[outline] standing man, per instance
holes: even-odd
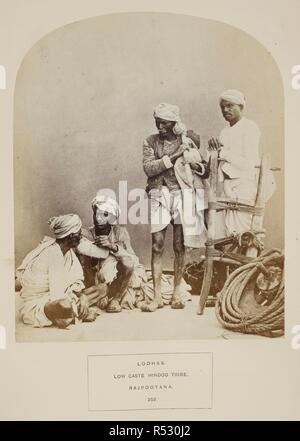
[[[237,90],[225,90],[220,97],[220,106],[223,117],[229,124],[221,131],[219,139],[215,138],[211,138],[208,143],[211,150],[218,150],[220,160],[218,174],[219,183],[223,184],[223,190],[224,196],[234,200],[244,199],[255,202],[257,187],[257,180],[258,174],[256,166],[260,165],[259,149],[260,131],[256,123],[244,117],[243,114],[245,106],[245,98],[243,93]],[[216,228],[217,232],[216,237],[224,237],[234,234],[238,234],[252,229],[251,228],[252,214],[235,210],[226,210],[218,218]]]
[[[151,312],[163,306],[161,291],[162,260],[165,243],[165,238],[168,224],[173,223],[173,248],[175,256],[174,263],[174,290],[171,302],[172,309],[181,309],[185,306],[180,294],[180,288],[185,262],[185,240],[183,228],[183,207],[182,192],[174,168],[176,161],[183,156],[188,147],[187,143],[200,146],[199,136],[191,131],[187,131],[180,118],[179,109],[176,105],[161,103],[154,110],[154,118],[158,133],[151,135],[145,139],[143,146],[143,168],[148,178],[147,193],[148,191],[151,203],[152,258],[151,262],[154,290],[154,298],[151,303],[143,305],[141,310]],[[191,169],[196,170],[199,174],[203,174],[207,171],[199,154],[199,160],[189,164]],[[183,136],[186,141],[183,143]]]

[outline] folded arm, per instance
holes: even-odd
[[[97,245],[88,239],[82,237],[76,251],[80,254],[91,257],[101,259],[103,259],[107,257],[109,253],[108,249]]]
[[[143,146],[143,167],[144,171],[148,177],[152,177],[158,175],[169,168],[171,168],[173,165],[168,155],[166,155],[159,159],[155,157],[154,149],[151,145],[148,140],[145,140]]]

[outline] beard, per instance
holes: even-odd
[[[111,230],[112,226],[110,224],[106,224],[102,225],[95,224],[95,232],[96,236],[98,236],[103,235],[108,236]]]

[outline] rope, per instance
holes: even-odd
[[[234,202],[224,201],[217,201],[215,202],[210,202],[208,203],[208,207],[209,209],[213,209],[218,211],[225,210],[235,210],[239,211],[253,214],[258,215],[263,215],[264,211],[264,207],[246,205],[233,201]]]
[[[227,279],[217,299],[215,310],[217,318],[222,326],[233,331],[249,334],[256,334],[271,337],[275,337],[284,335],[284,284],[283,277],[278,287],[277,291],[271,304],[253,313],[245,313],[239,306],[244,291],[249,283],[260,274],[262,265],[266,268],[275,265],[283,267],[284,257],[280,250],[274,249],[273,250],[262,253],[258,258],[254,259],[249,263],[240,267],[231,273]]]

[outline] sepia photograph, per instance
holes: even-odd
[[[128,12],[93,17],[70,23],[43,36],[26,54],[18,70],[14,95],[14,128],[15,332],[17,342],[92,342],[164,340],[257,339],[267,341],[284,337],[284,150],[285,131],[283,81],[277,64],[269,50],[251,35],[237,28],[218,21],[179,14],[156,12]]]

